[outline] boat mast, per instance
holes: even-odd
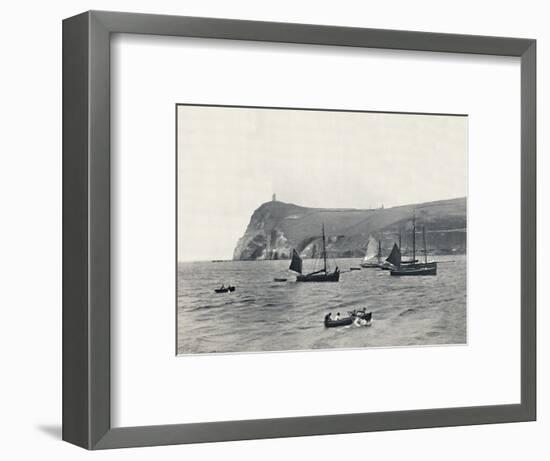
[[[381,255],[382,257],[381,248],[381,241],[379,238],[378,243],[378,255],[377,253],[378,264],[382,263],[381,262]]]
[[[402,246],[402,242],[401,229],[400,227],[398,235],[399,243],[399,249],[401,252]]]
[[[425,228],[424,225],[422,229],[423,231],[423,236],[424,254],[424,258],[426,265],[427,263],[427,252],[426,241]]]
[[[415,208],[413,211],[413,233],[412,237],[413,237],[412,241],[413,249],[413,259],[412,257],[413,262],[415,261],[416,257],[416,235],[415,237],[416,231],[416,225],[415,212]]]
[[[322,230],[323,248],[323,256],[324,266],[324,270],[325,274],[327,272],[326,257],[326,252],[325,239],[324,222],[322,225]]]

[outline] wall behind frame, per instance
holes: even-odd
[[[529,0],[511,5],[495,1],[479,2],[469,1],[446,5],[431,0],[382,2],[324,2],[281,0],[274,2],[197,0],[152,2],[140,0],[82,1],[47,3],[35,1],[12,2],[4,6],[4,25],[0,31],[3,57],[1,94],[2,98],[2,120],[0,186],[2,209],[0,278],[3,282],[0,294],[4,326],[0,341],[3,351],[2,390],[0,396],[4,416],[0,422],[7,459],[21,459],[34,457],[76,460],[92,455],[60,441],[61,401],[61,19],[92,8],[142,12],[373,27],[538,38],[539,126],[546,126],[550,97],[543,82],[548,79],[549,58],[547,45],[550,41],[549,21],[544,3]],[[150,459],[152,455],[166,459],[235,459],[244,460],[310,457],[318,460],[363,459],[367,454],[371,459],[448,460],[483,459],[489,456],[502,460],[543,459],[548,450],[544,436],[550,431],[550,403],[545,390],[549,388],[550,362],[547,357],[550,341],[547,334],[539,336],[539,393],[538,422],[530,423],[274,440],[103,452],[94,454],[99,459]],[[550,212],[541,205],[550,198],[550,185],[539,179],[539,236],[549,231]],[[540,282],[538,324],[543,325],[550,323],[550,314],[544,308],[550,301],[549,289]],[[539,240],[539,261],[550,258],[549,244],[543,239]],[[539,154],[539,178],[550,175],[548,160]],[[550,147],[547,135],[539,130],[538,152],[547,152]],[[550,276],[550,269],[540,264],[538,280],[543,281]]]

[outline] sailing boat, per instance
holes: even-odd
[[[369,236],[369,239],[367,243],[367,247],[365,256],[363,261],[360,265],[364,268],[379,268],[381,264],[381,260],[382,256],[381,251],[381,240],[376,241],[372,236]]]
[[[323,262],[323,269],[306,274],[302,274],[302,259],[294,248],[293,250],[291,262],[289,269],[299,274],[296,280],[298,282],[338,282],[340,273],[340,272],[337,266],[333,272],[327,271],[326,244],[325,239],[324,224],[322,227],[322,240],[323,248],[322,252]]]
[[[425,231],[425,227],[422,227],[424,262],[420,262],[416,257],[416,222],[415,213],[413,213],[413,232],[412,237],[413,251],[412,260],[401,261],[401,253],[399,249],[399,255],[394,258],[399,264],[392,263],[397,267],[391,270],[390,274],[393,276],[404,276],[427,275],[436,275],[437,271],[437,262],[428,262],[427,257],[427,252]],[[396,245],[394,243],[394,249],[396,249]]]

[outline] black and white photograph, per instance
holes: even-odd
[[[467,344],[467,254],[468,116],[460,114],[431,114],[191,105],[177,104],[177,354],[256,352],[353,348]]]

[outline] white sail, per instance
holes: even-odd
[[[378,250],[378,242],[374,237],[370,236],[369,235],[369,239],[367,243],[366,253],[364,258],[364,262],[374,260],[372,261],[377,260]]]

